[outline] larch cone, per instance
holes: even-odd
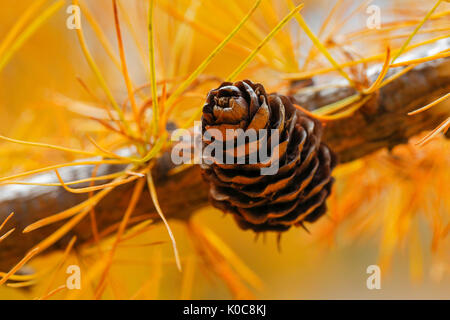
[[[336,156],[321,140],[323,129],[321,123],[296,109],[288,97],[276,93],[268,95],[261,84],[256,84],[248,80],[232,83],[226,82],[208,94],[203,110],[202,121],[203,147],[207,148],[213,141],[221,140],[223,147],[222,153],[215,154],[202,164],[202,174],[210,186],[210,200],[216,208],[232,213],[239,226],[245,230],[250,229],[256,232],[269,231],[285,231],[294,226],[304,226],[305,222],[314,222],[327,212],[326,200],[330,193],[334,180],[331,174],[336,164]],[[261,175],[261,169],[266,168],[276,163],[279,169],[273,174]],[[224,135],[219,138],[213,135],[215,139],[205,139],[205,135],[212,130]],[[238,140],[239,135],[245,135],[250,130],[260,133],[256,137],[247,135],[245,139]],[[266,161],[262,161],[261,148],[266,148],[267,157]],[[234,162],[225,161],[227,156],[233,158]],[[248,161],[253,158],[259,160],[255,163]],[[238,132],[233,135],[225,134],[228,132]]]

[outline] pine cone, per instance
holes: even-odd
[[[215,207],[234,214],[235,219],[241,228],[256,231],[286,231],[292,226],[303,226],[304,222],[314,222],[326,212],[326,199],[330,193],[334,179],[330,175],[336,164],[336,156],[325,144],[321,143],[322,127],[320,122],[307,116],[296,109],[288,98],[282,95],[274,94],[267,95],[263,86],[246,80],[233,83],[224,83],[218,88],[210,92],[203,108],[202,125],[202,134],[211,129],[216,129],[223,133],[228,129],[241,129],[245,132],[250,129],[278,129],[279,134],[278,153],[274,153],[272,147],[268,151],[271,156],[269,163],[224,164],[225,155],[216,157],[208,164],[202,164],[203,177],[210,183],[210,200]],[[232,150],[225,148],[223,153],[244,156],[247,161],[261,148],[261,134],[256,141],[246,141],[244,145],[238,145],[236,138],[225,136],[224,141],[234,140]],[[280,167],[275,175],[261,175],[261,169],[276,161]],[[269,142],[273,136],[269,130],[266,138]],[[203,146],[207,147],[211,142],[204,139]]]

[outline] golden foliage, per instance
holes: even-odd
[[[357,95],[320,109],[312,114],[325,122],[351,116],[376,90],[423,62],[449,56],[447,50],[425,58],[395,62],[405,52],[449,37],[448,6],[439,0],[431,9],[414,0],[415,13],[405,8],[401,1],[392,1],[383,8],[383,14],[392,13],[397,19],[383,24],[380,30],[361,27],[365,6],[354,1],[337,1],[329,13],[321,9],[323,23],[316,34],[307,21],[315,2],[242,0],[225,2],[192,0],[171,1],[73,0],[82,10],[82,30],[70,30],[64,27],[67,16],[62,8],[63,1],[29,1],[13,6],[7,1],[0,2],[3,36],[0,45],[0,79],[1,175],[0,184],[27,184],[17,180],[29,175],[73,165],[71,161],[83,156],[95,156],[100,159],[76,163],[99,165],[110,163],[130,164],[128,170],[110,176],[112,183],[80,190],[68,187],[81,181],[59,181],[67,191],[90,193],[90,198],[77,206],[32,224],[24,230],[11,230],[0,237],[0,242],[13,232],[29,232],[55,222],[70,219],[50,237],[34,247],[13,269],[1,274],[0,284],[7,283],[11,288],[0,287],[0,298],[157,298],[223,297],[228,295],[223,289],[214,295],[209,281],[219,276],[234,298],[286,297],[276,283],[284,283],[294,297],[310,297],[315,295],[310,285],[291,287],[282,272],[304,280],[312,265],[321,263],[323,244],[351,245],[362,239],[379,239],[379,262],[386,271],[399,250],[409,247],[410,273],[414,281],[423,277],[425,256],[431,251],[431,279],[448,282],[449,266],[450,201],[446,193],[449,183],[449,142],[439,138],[438,133],[449,128],[449,119],[424,138],[396,148],[391,154],[384,151],[339,168],[328,220],[313,226],[311,238],[294,233],[303,243],[289,235],[282,248],[297,255],[283,258],[269,246],[258,247],[233,226],[209,217],[211,208],[185,225],[175,224],[180,257],[164,247],[165,229],[153,226],[145,217],[131,217],[152,162],[169,144],[166,123],[173,120],[185,128],[200,116],[198,111],[208,90],[224,79],[238,76],[264,82],[269,90],[288,91],[290,81],[317,76],[322,83],[331,76],[342,76],[359,91]],[[116,186],[138,179],[134,196],[121,223],[100,237],[100,242],[83,246],[73,255],[74,238],[64,252],[34,259],[31,264],[39,271],[31,275],[17,275],[17,271],[43,250],[53,244],[95,209],[95,204]],[[80,292],[65,291],[63,267],[70,263],[80,264],[85,275]],[[368,88],[360,77],[370,65],[384,60],[383,70],[379,78]],[[132,145],[137,151],[133,157],[122,157],[109,151]],[[275,260],[264,266],[256,266],[263,280],[244,262],[253,260],[262,265],[268,259]],[[390,78],[383,79],[388,69],[402,65],[410,66]],[[225,242],[245,242],[241,249],[242,259]],[[180,280],[175,290],[164,282],[165,277]],[[152,178],[148,175],[153,201],[158,204]],[[446,99],[447,95],[422,109],[428,109]],[[83,182],[93,182],[106,177],[93,177]],[[429,142],[422,147],[414,146],[417,141]],[[184,269],[181,275],[174,268],[175,264]],[[166,223],[174,248],[175,244],[171,230]],[[142,222],[133,228],[127,226],[132,222]],[[28,293],[17,288],[32,287]],[[374,255],[369,240],[366,248]]]

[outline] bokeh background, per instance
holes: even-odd
[[[230,265],[233,271],[213,272],[196,250],[186,226],[179,222],[172,222],[184,267],[183,274],[176,270],[168,237],[164,227],[157,226],[118,250],[111,274],[114,280],[104,297],[109,299],[120,298],[176,299],[180,298],[211,299],[253,297],[267,299],[430,299],[450,299],[450,235],[441,235],[437,244],[433,231],[439,228],[444,231],[450,220],[448,193],[449,177],[449,142],[439,138],[422,148],[411,145],[397,147],[390,155],[386,150],[339,168],[336,173],[337,181],[329,215],[310,227],[311,235],[301,229],[291,230],[282,237],[280,252],[277,247],[276,234],[255,240],[253,234],[239,229],[231,218],[210,207],[201,210],[194,218],[197,227],[211,232],[234,253],[218,259],[217,265]],[[110,149],[120,146],[99,124],[85,119],[94,101],[76,79],[80,77],[100,100],[105,99],[82,54],[75,31],[66,27],[68,0],[62,7],[40,27],[16,52],[0,72],[0,134],[28,141],[37,141],[77,148],[92,149],[85,135],[90,135]],[[159,80],[182,76],[195,69],[242,16],[235,7],[247,12],[253,1],[221,1],[156,0],[157,60]],[[249,66],[241,76],[263,81],[275,89],[284,88],[281,76],[284,72],[302,71],[302,61],[312,45],[293,20],[271,43],[272,48],[260,53],[269,63],[261,66],[262,59]],[[340,39],[351,30],[364,28],[367,17],[365,9],[370,3],[380,5],[382,22],[395,20],[407,21],[422,18],[431,7],[433,1],[368,1],[355,15],[350,14],[364,1],[344,1],[335,14],[328,29],[332,38]],[[128,63],[133,82],[138,86],[148,82],[147,23],[146,18],[147,2],[143,0],[119,0]],[[0,142],[0,172],[2,176],[75,159],[73,155]],[[118,101],[123,101],[127,95],[121,72],[106,51],[87,18],[83,16],[83,26],[91,52]],[[254,48],[259,41],[251,36],[251,30],[244,29],[226,49],[218,55],[204,74],[225,78],[246,56],[249,51],[241,48]],[[118,57],[111,0],[81,0],[82,6],[88,9],[114,53]],[[35,0],[10,1],[0,0],[0,40],[4,38],[10,29]],[[289,10],[284,0],[263,1],[263,5],[276,9],[272,17],[259,12],[251,19],[255,28],[265,35]],[[331,0],[306,1],[302,14],[317,33],[335,3]],[[29,288],[0,287],[0,299],[30,299],[40,296],[49,285],[45,277]],[[65,264],[80,264],[83,275],[95,277],[96,256],[89,252],[78,252],[69,257]],[[200,105],[209,88],[205,85],[198,88],[197,95],[185,98],[183,108],[172,120],[185,119],[195,107]],[[355,43],[354,47],[363,57],[377,51],[388,41],[397,46],[406,38],[383,39],[379,37],[369,43]],[[372,264],[382,265],[382,290],[368,290],[366,286],[366,268]],[[57,261],[61,253],[36,257],[29,266],[38,272]],[[82,292],[60,292],[52,298],[92,298],[88,282],[84,283]],[[170,8],[205,26],[216,38],[175,18]],[[429,23],[426,27],[440,29],[433,36],[445,34],[450,26],[444,16]],[[62,269],[54,281],[54,285],[63,284],[66,276]],[[432,225],[430,216],[439,215],[440,226]],[[153,241],[165,241],[160,246],[139,246]],[[450,9],[449,4],[443,3],[438,12]],[[398,160],[405,165],[392,165],[392,156]],[[311,69],[324,63],[318,60],[311,65]],[[411,28],[404,28],[399,33],[411,32]],[[46,1],[43,8],[55,2]],[[342,28],[332,29],[342,23]]]

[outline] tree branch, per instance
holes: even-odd
[[[446,58],[422,64],[381,89],[377,98],[369,102],[351,117],[327,123],[324,140],[338,155],[342,162],[351,161],[385,147],[391,148],[398,144],[407,142],[409,138],[423,131],[432,129],[450,115],[448,105],[441,104],[423,113],[409,117],[407,113],[426,104],[450,91],[450,59]],[[31,223],[68,208],[86,199],[85,195],[72,194],[58,187],[18,186],[5,186],[0,189],[0,223],[14,210],[15,214],[4,230],[16,227],[16,231],[0,244],[0,270],[5,271],[20,260],[31,247],[48,236],[59,227],[61,223],[45,227],[27,234],[22,234],[22,230]],[[158,159],[154,171],[159,200],[166,217],[173,219],[187,219],[199,208],[208,204],[208,186],[202,181],[199,166],[192,166],[175,174],[169,175],[169,170],[173,167],[169,155],[165,155]],[[134,184],[130,183],[116,188],[94,208],[98,225],[101,231],[120,221],[129,201]],[[333,89],[326,89],[315,91],[311,88],[294,95],[294,99],[302,106],[311,110],[354,94],[354,89],[340,87]],[[90,221],[87,217],[65,237],[46,252],[61,248],[75,234],[78,239],[77,244],[84,243],[92,238]],[[66,168],[60,171],[65,181],[87,178],[91,177],[93,166],[79,166]],[[133,215],[146,215],[159,219],[148,194],[143,195]],[[119,166],[103,166],[98,175],[124,170]],[[58,182],[52,173],[34,178],[47,182]],[[369,78],[377,77],[376,73]]]

